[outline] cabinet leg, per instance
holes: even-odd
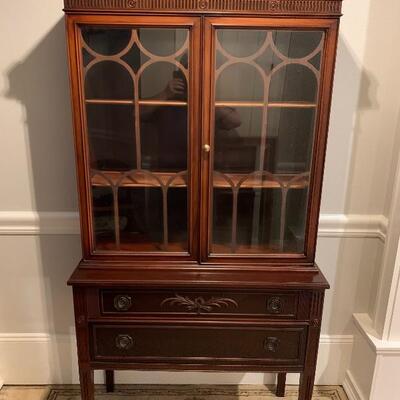
[[[279,397],[285,397],[285,393],[286,377],[286,373],[278,373],[276,391],[276,396]]]
[[[309,371],[305,370],[300,376],[299,395],[298,399],[301,400],[312,400],[314,382],[315,374],[314,370],[310,373]]]
[[[94,393],[94,371],[89,368],[86,368],[80,367],[79,370],[80,381],[81,395],[82,400],[95,400]]]
[[[109,394],[109,392],[114,392],[114,371],[112,370],[106,370],[105,373],[106,390]]]

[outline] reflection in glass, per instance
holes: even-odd
[[[216,32],[215,95],[215,112],[213,161],[212,237],[210,248],[211,254],[233,254],[304,253],[305,225],[308,201],[308,188],[312,163],[316,110],[319,86],[319,72],[324,36],[322,31],[227,29],[220,28]]]
[[[290,64],[281,68],[274,73],[271,78],[269,93],[269,102],[288,102],[293,101],[315,103],[317,94],[317,90],[318,84],[316,75],[310,68],[300,64]]]
[[[140,99],[176,100],[187,100],[187,83],[186,78],[182,70],[176,65],[166,62],[157,62],[148,66],[143,72],[140,78],[139,85],[139,92]],[[185,56],[180,59],[180,62],[185,64],[187,67],[187,57]]]
[[[219,76],[216,86],[216,100],[233,101],[263,101],[264,95],[263,79],[256,67],[245,63],[236,63],[223,69]]]
[[[280,30],[280,31],[272,31],[273,41],[279,52],[280,52],[285,56],[289,58],[302,58],[308,56],[318,48],[323,37],[323,31],[298,31]]]
[[[134,95],[134,83],[131,76],[125,67],[122,65],[113,61],[102,61],[92,66],[87,72],[85,82],[85,94],[87,99],[133,99]]]
[[[189,66],[188,29],[156,28],[127,28],[87,26],[82,28],[82,56],[84,65],[86,116],[91,172],[96,249],[107,251],[150,252],[188,252],[188,176],[188,88]]]
[[[112,189],[108,187],[92,187],[93,215],[95,239],[96,239],[96,247],[100,249],[110,243],[112,244],[111,246],[115,248],[115,228],[113,208],[113,196]]]
[[[216,107],[215,112],[215,127],[214,150],[214,167],[217,171],[226,172],[250,172],[258,169],[257,164],[259,155],[261,126],[262,122],[262,108],[228,107]]]
[[[182,49],[188,36],[188,29],[182,29],[147,28],[142,28],[138,30],[139,39],[141,43],[146,50],[155,55],[164,57],[172,55]]]
[[[141,133],[142,157],[142,168],[154,171],[170,171],[179,172],[187,169],[187,106],[165,106],[161,107],[146,105],[141,107],[140,111],[141,119],[141,125],[140,129]]]
[[[117,54],[124,50],[128,45],[132,35],[132,31],[129,29],[108,29],[97,27],[83,26],[81,29],[83,40],[89,47],[89,48],[102,55],[109,56]]]
[[[267,145],[265,161],[265,168],[273,173],[288,174],[303,173],[309,171],[311,167],[311,162],[313,139],[313,135],[309,135],[314,130],[315,108],[273,108],[268,111],[267,134]]]
[[[128,170],[135,168],[136,160],[134,129],[134,115],[129,105],[111,104],[87,104],[86,108],[90,154],[90,162],[92,168],[102,170],[115,170],[119,171]]]

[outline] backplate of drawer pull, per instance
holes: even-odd
[[[121,350],[128,350],[132,348],[134,343],[133,338],[128,334],[120,334],[116,336],[115,341],[116,347]]]
[[[282,301],[280,297],[275,296],[268,299],[267,304],[267,311],[273,314],[277,314],[281,313],[282,307],[283,306]]]
[[[264,349],[268,352],[270,352],[275,353],[278,349],[280,341],[279,340],[277,337],[267,337],[265,340],[264,345]]]
[[[128,295],[116,295],[114,298],[114,308],[118,311],[127,311],[131,309],[132,305],[132,297]]]

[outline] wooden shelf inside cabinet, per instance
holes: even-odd
[[[178,172],[153,172],[141,170],[134,170],[125,172],[117,171],[102,171],[94,170],[92,173],[91,182],[92,186],[98,186],[103,187],[107,186],[120,187],[136,187],[140,188],[145,187],[159,187],[163,186],[170,187],[187,187],[187,175],[186,171]]]
[[[107,187],[105,186],[124,187],[158,187],[162,186],[173,187],[187,187],[187,176],[186,171],[178,172],[155,172],[135,170],[126,172],[114,171],[102,171],[94,170],[92,173],[91,182],[92,186]],[[222,189],[226,188],[239,187],[242,189],[277,189],[281,188],[302,189],[308,187],[309,181],[308,173],[300,174],[273,174],[267,173],[269,176],[263,176],[257,173],[214,173],[213,183],[213,187]]]
[[[153,100],[140,100],[136,103],[143,106],[186,106],[189,104],[185,101],[163,100],[151,99]],[[134,105],[136,101],[129,99],[86,99],[86,104],[103,104],[124,105]]]
[[[309,173],[295,174],[274,174],[264,171],[259,171],[251,173],[222,173],[216,172],[214,173],[213,184],[214,188],[228,188],[239,187],[242,189],[280,189],[278,188],[303,189],[309,186]]]
[[[270,102],[266,103],[262,102],[255,102],[251,101],[247,102],[243,101],[216,101],[215,104],[216,107],[258,107],[279,108],[316,108],[318,104],[307,102],[294,102],[296,101],[288,102]]]

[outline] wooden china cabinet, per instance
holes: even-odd
[[[81,222],[83,258],[68,282],[73,288],[82,400],[94,400],[93,369],[106,370],[107,389],[113,391],[114,369],[158,370],[255,371],[278,372],[277,396],[284,396],[286,372],[301,372],[299,400],[311,400],[317,357],[324,293],[329,286],[315,263],[317,229],[341,0],[65,0]]]

